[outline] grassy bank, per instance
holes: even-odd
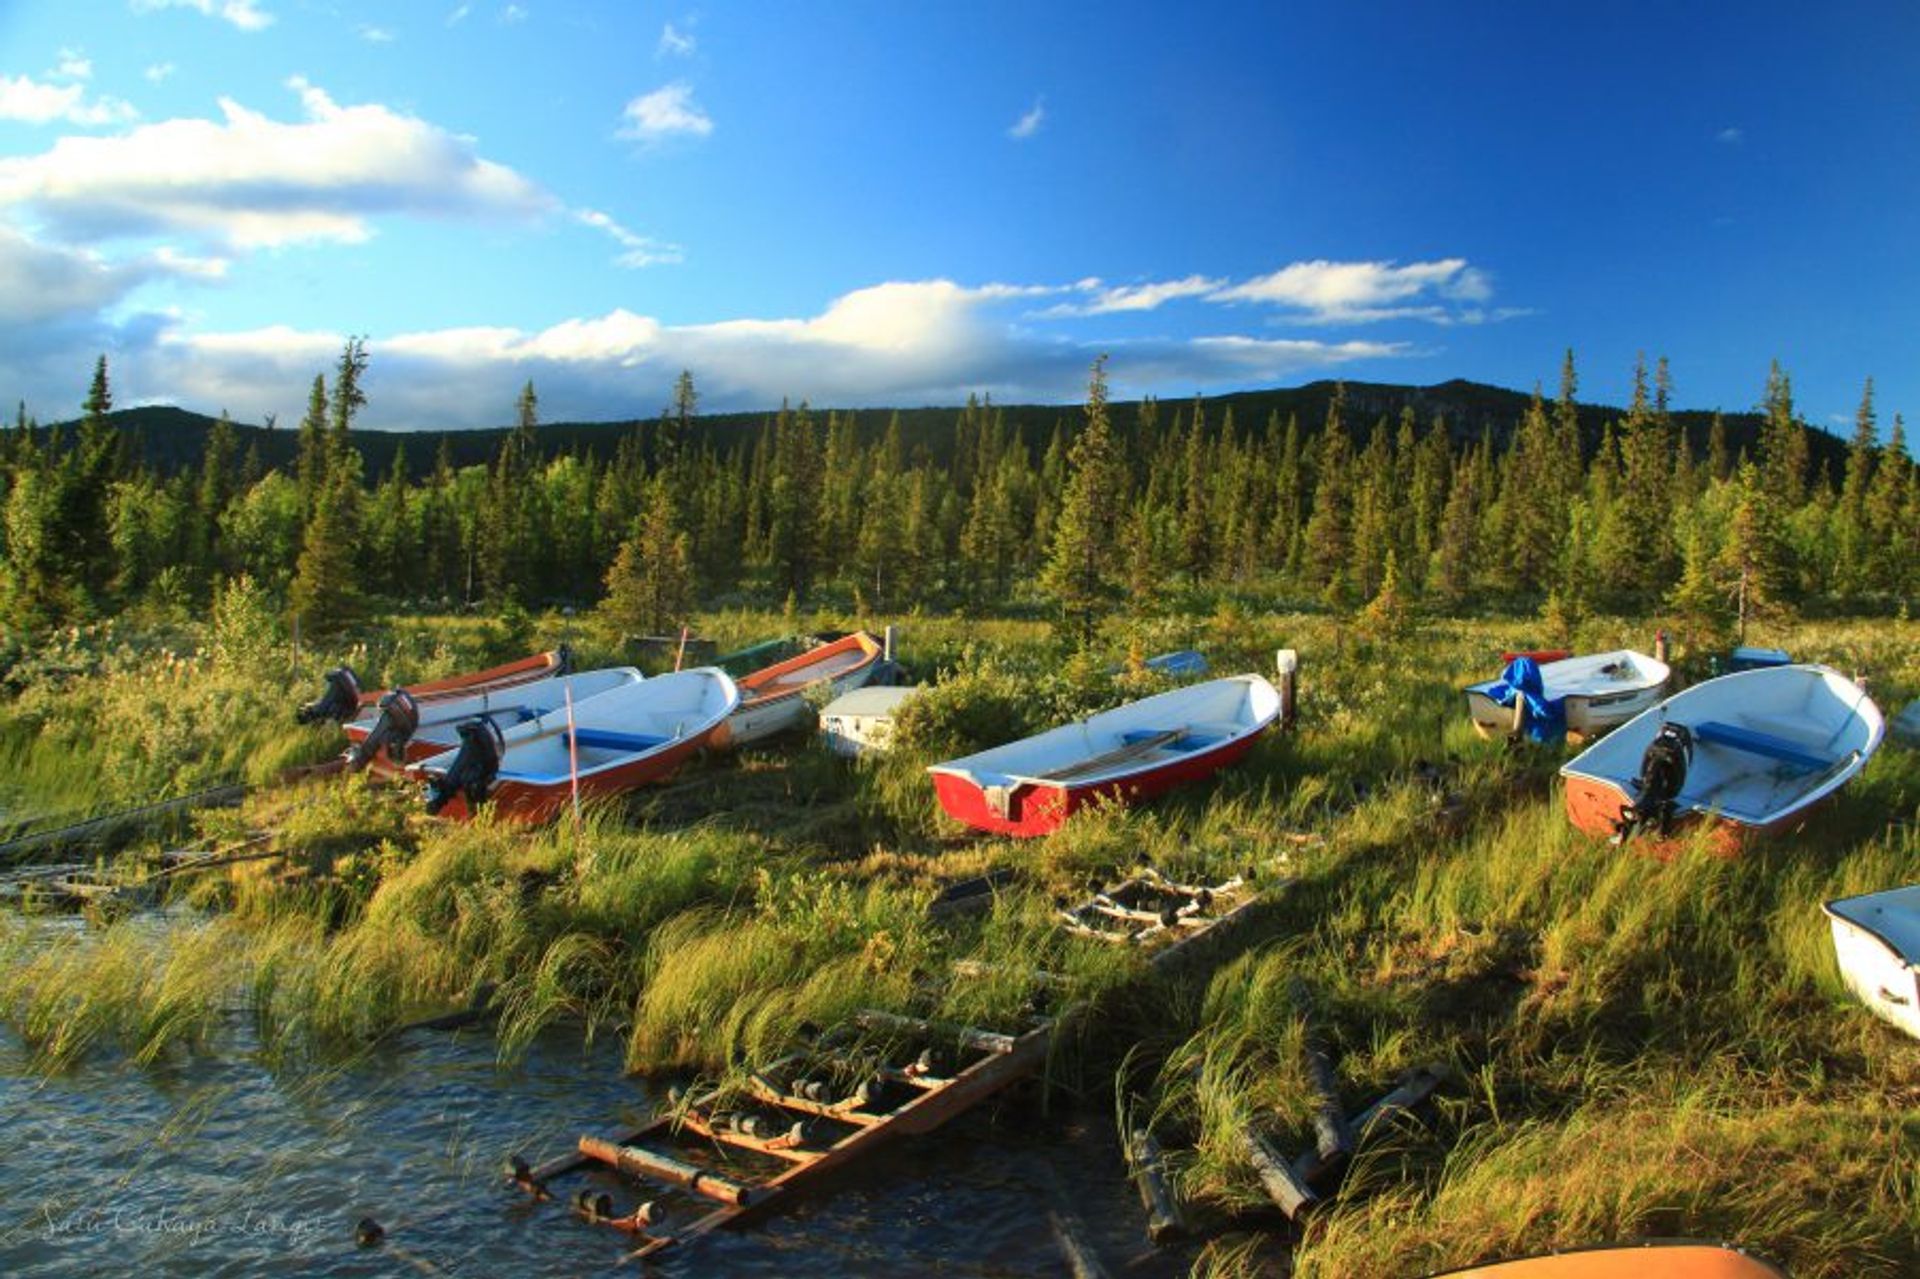
[[[1920,1271],[1920,1049],[1868,1017],[1840,988],[1819,901],[1920,879],[1920,754],[1891,746],[1807,828],[1736,863],[1684,855],[1666,864],[1593,843],[1566,825],[1553,777],[1561,749],[1512,752],[1473,737],[1456,689],[1494,670],[1499,649],[1542,642],[1529,621],[1447,621],[1385,639],[1316,615],[1256,615],[1225,606],[1201,621],[1116,625],[1096,658],[1058,651],[1036,622],[906,618],[904,659],[938,690],[915,703],[902,752],[852,765],[797,741],[699,762],[669,786],[545,831],[431,823],[409,791],[356,781],[260,791],[241,809],[202,818],[210,839],[271,829],[285,857],[182,880],[166,910],[50,933],[42,921],[0,918],[0,1012],[55,1070],[115,1057],[189,1059],[234,1014],[253,1017],[270,1052],[292,1060],[347,1055],[399,1024],[460,1006],[492,987],[503,1056],[554,1022],[622,1037],[631,1069],[727,1074],[860,1006],[1013,1028],[1034,1008],[1100,995],[1104,1015],[1055,1060],[1054,1080],[1089,1099],[1116,1094],[1172,1148],[1182,1190],[1219,1220],[1262,1212],[1265,1202],[1235,1135],[1252,1121],[1290,1151],[1312,1144],[1293,983],[1304,980],[1348,1110],[1358,1111],[1413,1065],[1444,1062],[1451,1076],[1427,1125],[1405,1125],[1370,1147],[1338,1196],[1295,1239],[1273,1230],[1223,1236],[1198,1263],[1215,1274],[1263,1273],[1289,1245],[1303,1275],[1401,1276],[1518,1252],[1652,1234],[1729,1237],[1773,1254],[1802,1276]],[[83,801],[106,804],[234,773],[259,779],[338,749],[329,730],[294,728],[287,709],[342,657],[378,680],[428,678],[558,642],[564,621],[399,623],[369,647],[303,655],[149,636],[82,635],[0,707],[0,757],[36,803],[74,771],[97,779]],[[1264,741],[1244,765],[1211,785],[1139,811],[1091,813],[1037,843],[966,838],[936,813],[923,765],[1161,687],[1125,657],[1193,645],[1223,670],[1268,670],[1281,644],[1304,656],[1300,731]],[[1150,989],[1130,956],[1066,940],[1050,925],[1052,900],[1121,873],[1141,854],[1186,877],[1224,877],[1252,864],[1293,877],[1263,944],[1201,981]],[[1920,647],[1910,623],[1825,622],[1771,632],[1764,640],[1866,676],[1889,713],[1920,692]],[[925,908],[941,885],[1000,866],[1019,876],[984,917],[936,924]],[[733,612],[703,621],[723,650],[794,627],[849,627],[860,619]],[[1650,646],[1651,624],[1593,618],[1572,638],[1580,647]],[[573,638],[589,666],[622,656],[585,635]],[[954,978],[959,960],[991,965],[987,979]]]

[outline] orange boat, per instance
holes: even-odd
[[[296,710],[296,721],[303,724],[327,720],[343,723],[373,709],[389,691],[403,690],[418,704],[508,688],[569,673],[573,667],[570,647],[564,646],[481,671],[387,689],[364,691],[358,675],[348,665],[335,668],[325,674],[325,689],[320,697]]]
[[[823,701],[866,685],[879,668],[884,653],[881,643],[866,632],[856,632],[739,678],[740,704],[728,718],[722,737],[726,744],[740,746],[804,725],[813,719],[813,705],[807,698],[810,690],[824,690]]]
[[[1785,1271],[1771,1263],[1729,1245],[1676,1241],[1624,1246],[1598,1246],[1441,1272],[1429,1279],[1788,1279]]]

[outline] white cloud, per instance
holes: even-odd
[[[577,222],[603,232],[616,241],[625,251],[615,259],[616,265],[628,268],[638,268],[659,264],[674,264],[683,261],[683,251],[680,246],[656,240],[630,231],[610,216],[600,211],[589,209],[578,209],[572,213]]]
[[[1485,273],[1459,257],[1400,266],[1390,261],[1335,262],[1324,260],[1303,261],[1207,295],[1207,301],[1264,303],[1294,310],[1302,322],[1352,324],[1413,317],[1442,322],[1458,318],[1446,303],[1482,303],[1492,296],[1491,280]]]
[[[1105,287],[1098,279],[1082,281],[1076,287],[1076,291],[1093,293],[1093,297],[1085,303],[1062,303],[1041,314],[1064,316],[1150,311],[1168,301],[1188,297],[1204,297],[1214,294],[1226,286],[1226,280],[1193,275],[1178,280],[1126,286]]]
[[[627,139],[654,142],[676,135],[703,137],[713,133],[714,123],[693,100],[691,86],[684,82],[676,82],[631,100],[624,109],[622,126],[617,136]]]
[[[1009,137],[1018,140],[1023,140],[1031,137],[1039,130],[1045,118],[1044,97],[1035,99],[1034,105],[1013,124],[1007,131]]]
[[[93,241],[164,234],[185,235],[225,251],[315,241],[359,242],[371,237],[370,218],[391,214],[445,217],[533,217],[555,210],[558,202],[526,178],[477,154],[471,140],[377,104],[340,107],[322,90],[297,77],[287,83],[300,97],[307,119],[293,124],[272,120],[229,99],[221,99],[222,120],[177,119],[145,126],[112,138],[64,137],[39,156],[0,159],[0,207],[26,212],[64,240]]]
[[[370,43],[383,44],[395,42],[396,36],[391,29],[370,24],[364,24],[358,28],[358,36],[364,41]]]
[[[149,65],[143,73],[145,79],[156,85],[163,82],[174,74],[178,68],[171,61]]]
[[[63,78],[84,80],[92,77],[92,62],[78,51],[64,48],[59,52],[59,60],[52,74]]]
[[[1075,403],[1083,393],[1091,359],[1106,350],[1115,394],[1235,389],[1363,361],[1396,360],[1416,353],[1402,343],[1262,339],[1235,334],[1119,340],[1040,333],[1019,322],[1022,307],[1066,288],[1001,284],[973,286],[935,279],[886,282],[844,294],[810,317],[736,319],[677,326],[622,308],[529,331],[507,326],[476,326],[372,336],[366,426],[389,429],[483,425],[507,420],[514,393],[531,378],[550,417],[595,420],[649,413],[683,367],[694,371],[707,405],[716,409],[765,408],[786,397],[827,407],[961,402],[969,392],[988,392],[1001,402]],[[33,364],[0,340],[0,385],[27,394],[30,409],[78,400],[93,351],[113,351],[116,386],[123,401],[170,400],[194,407],[227,406],[243,419],[296,414],[314,374],[331,366],[343,336],[279,326],[241,332],[194,332],[178,316],[148,313],[106,333],[97,326],[71,339],[55,358]],[[67,295],[75,310],[118,297],[122,283],[89,278],[84,261],[52,264],[72,276]]]
[[[509,3],[502,8],[498,16],[498,21],[504,25],[513,25],[524,21],[527,17],[527,11],[518,4]]]
[[[0,120],[14,120],[32,124],[43,124],[59,121],[81,126],[97,126],[125,123],[137,118],[138,113],[131,105],[119,99],[105,96],[88,102],[84,83],[58,85],[36,81],[28,76],[12,77],[0,73]]]
[[[1716,135],[1716,140],[1725,145],[1737,146],[1744,142],[1744,130],[1736,126],[1730,126],[1720,130]]]
[[[445,25],[449,27],[455,26],[463,22],[470,15],[471,9],[469,4],[460,4],[449,13],[445,20]]]
[[[139,13],[174,8],[190,9],[208,17],[216,17],[243,31],[260,31],[275,21],[272,16],[259,8],[257,0],[132,0],[132,8]]]
[[[664,26],[656,48],[656,57],[688,57],[694,53],[696,46],[695,38],[691,33],[681,31],[671,22],[667,22]]]

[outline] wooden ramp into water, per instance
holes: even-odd
[[[1009,1034],[880,1012],[864,1012],[750,1074],[745,1086],[680,1099],[638,1129],[614,1138],[581,1137],[577,1150],[533,1168],[515,1157],[510,1180],[538,1199],[551,1199],[550,1182],[591,1169],[607,1169],[660,1188],[657,1196],[619,1213],[609,1193],[583,1188],[570,1201],[577,1217],[631,1234],[637,1242],[629,1259],[653,1256],[725,1226],[739,1225],[782,1206],[896,1137],[926,1134],[1041,1069],[1060,1032],[1093,1013],[1093,1005],[1080,1001]],[[1248,877],[1211,885],[1184,885],[1148,869],[1064,914],[1062,925],[1073,935],[1141,949],[1155,974],[1214,963],[1239,944],[1285,883],[1259,892]]]

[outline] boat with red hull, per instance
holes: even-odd
[[[459,725],[460,747],[408,768],[428,782],[427,809],[432,814],[458,820],[469,819],[485,804],[505,819],[529,822],[547,821],[571,804],[576,791],[581,802],[610,797],[665,780],[698,751],[715,744],[723,723],[739,702],[739,690],[730,677],[716,668],[703,668],[656,677],[604,693],[572,707],[571,726],[565,710],[504,729],[492,719],[478,717]]]
[[[1792,665],[1730,674],[1688,688],[1615,730],[1561,768],[1568,818],[1579,830],[1620,842],[1632,838],[1647,851],[1665,857],[1686,844],[1703,825],[1710,851],[1733,857],[1754,839],[1795,829],[1815,805],[1827,800],[1861,771],[1885,735],[1883,717],[1864,689],[1838,672],[1820,665]]]
[[[299,723],[313,723],[329,719],[342,724],[374,709],[389,692],[403,689],[418,703],[438,702],[565,675],[572,670],[572,651],[564,644],[558,648],[484,670],[386,689],[364,690],[357,674],[347,665],[326,672],[323,695],[298,709],[295,717]]]
[[[1787,1279],[1786,1272],[1762,1258],[1724,1244],[1680,1240],[1581,1248],[1506,1261],[1492,1262],[1434,1275],[1429,1279]]]
[[[938,800],[949,816],[975,829],[1020,837],[1042,836],[1058,828],[1073,812],[1095,803],[1133,803],[1208,777],[1243,758],[1281,711],[1280,693],[1259,675],[1240,675],[1171,690],[1016,742],[930,767]]]
[[[394,689],[382,696],[375,707],[342,725],[350,743],[345,762],[349,772],[364,768],[382,778],[398,777],[406,766],[459,746],[458,724],[478,716],[492,719],[505,728],[563,716],[569,698],[576,707],[588,699],[643,680],[636,667],[617,667],[536,680],[520,684],[422,702],[407,689]]]

